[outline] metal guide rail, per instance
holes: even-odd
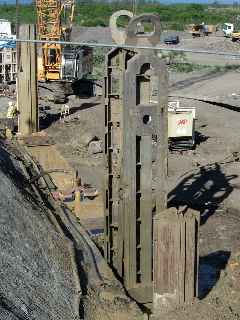
[[[105,79],[104,95],[105,115],[105,166],[107,170],[105,204],[105,257],[112,267],[116,269],[120,276],[122,276],[122,263],[117,254],[117,243],[119,228],[118,220],[120,203],[119,196],[120,184],[121,156],[123,133],[122,129],[123,105],[123,77],[126,69],[127,63],[136,53],[135,52],[123,49],[112,49],[107,55],[106,63],[107,69]]]

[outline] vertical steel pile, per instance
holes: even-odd
[[[138,54],[129,63],[125,74],[124,83],[123,136],[123,153],[121,183],[122,199],[123,208],[119,218],[123,226],[122,238],[123,248],[124,280],[125,285],[131,295],[139,302],[149,302],[152,298],[152,262],[153,258],[152,247],[152,223],[153,209],[155,205],[158,212],[162,210],[166,207],[166,194],[164,186],[166,179],[168,140],[167,135],[167,73],[165,63],[154,55]],[[157,103],[151,102],[150,88],[152,79],[158,83],[158,98]],[[156,161],[155,159],[156,172],[153,176],[153,135],[155,139]],[[155,195],[152,190],[153,178],[156,182]]]

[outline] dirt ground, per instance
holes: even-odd
[[[232,42],[230,38],[223,37],[223,33],[221,31],[212,34],[208,36],[197,38],[192,38],[191,34],[186,32],[170,31],[164,30],[161,35],[159,46],[167,48],[176,48],[181,49],[181,48],[193,50],[205,50],[219,52],[226,52],[239,53],[239,43]],[[72,39],[75,41],[91,42],[100,43],[113,43],[111,36],[110,28],[106,27],[80,27],[74,26],[72,33]],[[239,64],[240,59],[235,57],[228,57],[217,55],[207,55],[198,53],[186,53],[186,56],[189,62],[194,63],[206,65],[218,65],[235,64]],[[178,35],[181,42],[177,45],[165,45],[163,39],[170,35]]]

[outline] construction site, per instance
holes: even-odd
[[[34,7],[36,18],[35,24],[13,23],[6,19],[0,19],[0,252],[0,320],[189,320],[240,320],[240,140],[238,135],[240,119],[240,35],[235,24],[228,21],[222,25],[194,24],[186,23],[185,30],[179,31],[165,29],[157,12],[138,13],[138,1],[131,1],[131,10],[123,9],[109,15],[109,25],[92,27],[75,25],[76,12],[74,0],[36,0]]]

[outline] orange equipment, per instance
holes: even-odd
[[[42,56],[38,65],[39,67],[39,72],[38,76],[39,80],[69,80],[80,79],[85,75],[91,73],[92,66],[91,65],[91,58],[92,54],[91,49],[84,47],[75,47],[68,45],[66,46],[54,43],[42,43]],[[70,41],[75,5],[74,0],[36,0],[37,14],[37,27],[39,39],[47,41]]]

